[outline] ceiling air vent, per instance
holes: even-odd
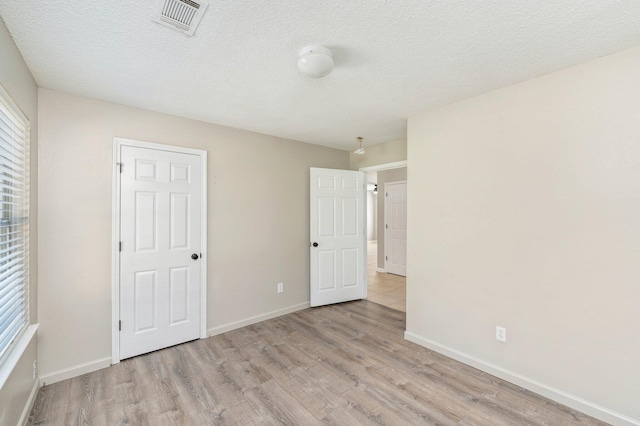
[[[193,35],[202,17],[208,6],[207,2],[200,0],[159,0],[154,21],[172,28],[189,35]]]

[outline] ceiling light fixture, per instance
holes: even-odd
[[[314,78],[321,78],[326,76],[334,69],[334,63],[332,53],[328,48],[317,45],[304,47],[299,53],[299,56],[297,64],[299,71],[308,76]]]
[[[356,138],[359,144],[359,148],[354,151],[354,154],[361,155],[365,153],[365,150],[362,145],[363,141],[363,139],[362,137],[358,137]]]

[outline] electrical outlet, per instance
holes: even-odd
[[[506,328],[500,326],[496,326],[496,339],[502,342],[506,342]]]
[[[282,283],[278,283],[277,286],[277,293],[283,293],[284,289],[284,284]]]
[[[33,375],[33,379],[36,379],[37,377],[37,372],[38,374],[37,367],[37,361],[34,361],[33,364],[33,372],[32,370]]]

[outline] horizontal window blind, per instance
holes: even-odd
[[[4,89],[0,85],[0,365],[4,362],[9,352],[29,323],[29,139],[29,122],[13,102]]]

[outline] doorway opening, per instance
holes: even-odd
[[[363,168],[359,170],[367,173],[367,257],[368,291],[367,300],[406,312],[406,239],[402,248],[402,241],[395,240],[392,244],[385,244],[385,240],[389,241],[393,231],[403,227],[406,234],[406,194],[404,200],[404,209],[395,205],[396,224],[391,223],[392,217],[390,199],[388,195],[391,184],[404,182],[406,192],[407,170],[407,161],[396,162]],[[400,225],[396,222],[400,218]],[[395,185],[396,188],[402,185]]]

